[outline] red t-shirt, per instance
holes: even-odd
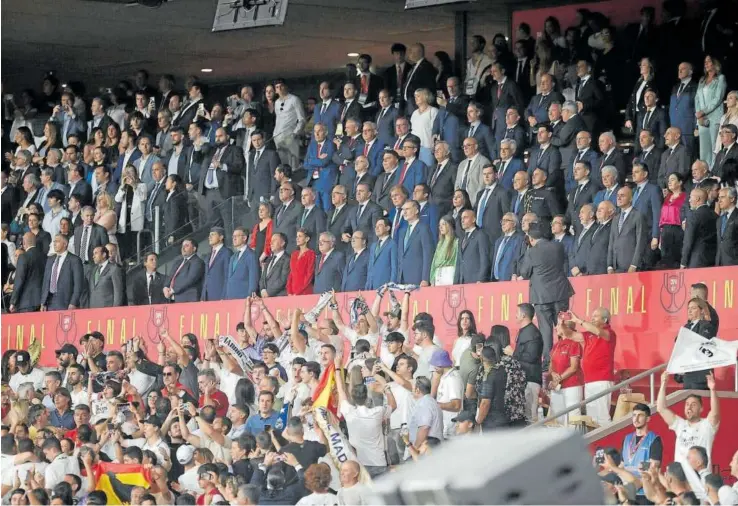
[[[222,391],[216,390],[210,397],[212,405],[216,408],[216,415],[222,417],[227,415],[229,404],[227,397]],[[205,398],[204,394],[199,397],[199,406],[202,407],[204,406]]]
[[[583,332],[584,342],[584,353],[582,361],[582,367],[585,383],[589,383],[599,381],[612,381],[614,368],[614,353],[616,342],[616,334],[608,324],[603,328],[609,331],[610,339],[608,340],[600,338],[589,332]]]
[[[571,357],[582,357],[582,347],[578,342],[568,339],[559,339],[554,345],[550,353],[551,367],[552,371],[561,375],[571,366]],[[580,369],[574,374],[561,382],[561,388],[565,388],[582,385],[581,366]]]
[[[219,493],[217,488],[214,488],[209,491],[202,494],[196,499],[196,505],[200,506],[204,506],[206,504],[205,501],[206,495],[211,497],[210,505],[225,499],[219,494]]]

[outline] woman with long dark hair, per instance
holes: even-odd
[[[527,386],[526,376],[519,361],[512,357],[513,351],[510,345],[511,341],[508,327],[501,325],[492,325],[488,345],[493,347],[499,359],[498,365],[504,370],[506,379],[505,388],[505,408],[510,426],[516,426],[525,425],[526,421],[525,412],[526,401],[525,394]]]
[[[440,217],[439,226],[439,238],[435,252],[432,260],[430,272],[430,281],[433,286],[437,286],[452,285],[455,271],[458,252],[458,239],[455,233],[455,224],[453,219],[448,215]]]
[[[471,343],[472,337],[477,334],[477,329],[474,314],[468,310],[463,310],[459,315],[457,321],[457,337],[454,342],[451,355],[455,366],[460,366],[461,358],[462,354],[470,347]]]
[[[671,173],[667,180],[668,193],[663,201],[659,222],[661,242],[660,246],[661,252],[661,262],[664,268],[678,268],[681,261],[684,232],[681,225],[686,218],[680,214],[687,197],[684,187],[684,178],[679,172]]]
[[[172,244],[184,238],[192,232],[192,225],[189,219],[187,204],[187,194],[182,180],[180,176],[176,174],[170,174],[165,181],[165,188],[168,193],[165,202],[164,211],[165,237],[168,244]]]
[[[461,217],[464,210],[471,209],[473,208],[468,192],[463,189],[456,189],[452,198],[452,209],[449,215],[454,220],[456,237],[460,239],[463,237],[464,233],[463,228],[461,225]]]
[[[448,93],[446,83],[448,78],[453,75],[453,64],[449,54],[444,51],[436,51],[430,60],[436,70],[436,89],[443,92],[444,96],[448,99]]]

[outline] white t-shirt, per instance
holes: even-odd
[[[146,438],[136,438],[136,439],[123,440],[123,446],[129,447],[132,446],[136,446],[142,449],[142,451],[149,450],[155,454],[157,458],[157,462],[160,466],[163,462],[164,458],[160,450],[164,450],[165,454],[167,455],[166,460],[170,460],[171,456],[170,448],[166,442],[161,438],[152,444],[150,444]]]
[[[689,449],[693,446],[699,446],[704,447],[710,460],[711,456],[711,451],[716,432],[719,427],[713,427],[707,418],[703,418],[695,424],[691,424],[677,415],[675,421],[671,424],[669,428],[674,431],[676,436],[674,461],[688,465],[687,457]],[[708,469],[711,465],[708,463]]]
[[[397,406],[390,416],[390,429],[400,429],[402,425],[408,423],[415,404],[411,391],[394,382],[389,384],[392,393],[396,401]]]
[[[34,390],[43,390],[45,374],[40,368],[33,368],[27,376],[19,372],[15,373],[9,380],[9,385],[12,390],[17,393],[19,386],[25,383],[33,383]]]
[[[178,479],[179,483],[183,490],[194,492],[197,494],[201,494],[205,491],[199,486],[198,476],[198,472],[199,466],[196,466],[191,469],[183,473]]]
[[[329,493],[313,493],[309,495],[304,497],[297,502],[295,506],[337,506],[339,503],[338,498],[335,494]]]
[[[361,336],[353,329],[347,326],[345,326],[343,332],[344,336],[351,342],[352,347],[356,346],[356,342],[361,339],[367,340],[370,344],[373,350],[376,346],[377,342],[379,338],[379,334],[369,333],[363,336]]]
[[[70,457],[63,453],[59,453],[54,459],[46,468],[44,473],[45,479],[45,488],[51,489],[63,480],[66,474],[72,474],[79,475],[80,471],[78,461],[76,457]]]
[[[36,473],[44,474],[48,464],[44,462],[29,462],[17,465],[12,465],[12,458],[14,457],[3,456],[2,461],[2,468],[4,472],[2,474],[2,484],[13,487],[15,477],[15,472],[17,471],[22,484],[24,483],[29,473],[35,466]]]
[[[235,392],[237,383],[242,377],[224,368],[221,368],[220,373],[220,389],[226,396],[230,405],[235,405],[237,401]]]
[[[465,350],[469,348],[471,344],[471,336],[463,336],[457,338],[453,344],[452,353],[452,359],[455,367],[459,367],[460,365],[461,356]]]
[[[301,382],[297,384],[293,392],[293,383],[290,381],[282,386],[277,396],[279,398],[283,398],[286,403],[293,402],[292,413],[299,413],[303,404],[311,395],[311,391],[309,386]]]
[[[344,400],[340,406],[340,413],[344,415],[348,428],[350,444],[356,449],[357,459],[363,466],[387,466],[384,450],[385,446],[382,428],[382,421],[390,416],[392,409],[388,406],[378,406],[370,409],[365,406],[355,406]]]
[[[464,386],[462,383],[460,374],[457,369],[452,368],[441,377],[438,388],[436,397],[438,404],[446,403],[456,399],[463,400]],[[443,415],[444,437],[448,438],[455,432],[454,428],[454,424],[451,420],[458,415],[459,411],[452,411],[442,410]]]
[[[418,368],[414,375],[415,377],[424,376],[430,379],[431,366],[429,362],[434,352],[440,349],[439,347],[435,345],[428,347],[422,347],[419,352],[416,352],[418,355],[417,363],[418,361]]]
[[[81,391],[77,392],[71,391],[70,393],[72,400],[72,408],[82,404],[87,405],[88,401],[88,395],[86,389],[83,388]]]
[[[394,363],[395,356],[390,353],[388,349],[387,343],[385,340],[386,336],[391,332],[397,332],[401,334],[405,339],[405,343],[409,342],[407,333],[402,331],[398,327],[398,329],[394,331],[390,331],[384,323],[380,329],[380,335],[382,336],[382,340],[380,346],[380,359],[386,366],[391,368]]]

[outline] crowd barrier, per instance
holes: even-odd
[[[582,318],[599,307],[607,307],[612,313],[612,323],[617,334],[616,365],[618,369],[647,369],[668,360],[678,328],[685,323],[691,283],[702,282],[709,287],[709,300],[720,316],[719,337],[729,340],[737,339],[738,314],[734,301],[738,267],[721,267],[570,278],[577,294],[572,298],[572,310]],[[134,336],[141,336],[153,345],[159,341],[159,330],[166,327],[175,338],[191,331],[201,339],[235,333],[235,327],[243,318],[243,300],[223,301],[33,313],[4,315],[2,319],[4,349],[26,349],[33,338],[40,340],[42,350],[39,362],[43,367],[55,365],[54,351],[66,343],[78,344],[80,335],[97,329],[106,336],[106,349],[117,349]],[[456,332],[457,317],[462,310],[468,309],[475,315],[478,331],[488,334],[492,324],[508,325],[513,336],[516,330],[516,304],[528,301],[528,281],[517,281],[422,288],[411,295],[410,313],[427,312],[433,315],[437,335],[450,351]],[[265,298],[266,305],[278,319],[285,317],[295,308],[312,309],[319,295]],[[348,307],[359,292],[337,294],[344,321],[349,322]],[[371,290],[360,293],[370,305],[376,295]],[[262,321],[254,305],[253,322],[260,329]]]

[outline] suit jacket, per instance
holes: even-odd
[[[459,241],[459,248],[457,256],[454,277],[454,284],[485,282],[489,280],[490,270],[490,239],[483,229],[476,228],[469,234],[465,232],[464,236]]]
[[[105,228],[94,223],[91,226],[87,244],[87,258],[89,262],[92,262],[94,249],[99,246],[105,246],[109,241],[109,237]],[[84,260],[84,255],[81,250],[82,244],[82,238],[84,226],[75,227],[74,234],[74,242],[77,255],[81,260]]]
[[[188,197],[186,191],[180,190],[166,197],[163,207],[164,229],[164,235],[165,239],[171,236],[177,241],[192,233],[192,226],[189,221],[188,210]]]
[[[461,132],[464,128],[464,126],[457,116],[452,113],[445,107],[440,107],[432,128],[432,134],[441,140],[448,143],[452,160],[457,162],[463,158],[463,152],[461,146]]]
[[[188,152],[190,156],[188,166],[189,171],[180,175],[185,183],[189,183],[198,188],[201,176],[205,176],[214,148],[208,143],[206,142],[201,145],[198,151],[194,147]]]
[[[731,160],[738,160],[738,143],[734,143],[729,149],[722,147],[715,157],[711,171],[712,175],[718,177],[722,178],[724,170],[723,168],[726,161]]]
[[[649,181],[655,184],[658,184],[659,169],[663,150],[653,145],[648,152],[640,151],[637,158],[640,162],[645,163],[648,168],[648,173]]]
[[[359,184],[367,184],[371,192],[374,188],[376,183],[376,177],[368,173],[365,173],[358,177],[353,167],[347,167],[346,172],[350,174],[350,179],[348,179],[346,189],[348,193],[349,199],[355,202],[356,196],[356,189]]]
[[[344,254],[334,249],[328,256],[323,263],[321,268],[322,255],[318,254],[316,257],[315,272],[314,293],[321,294],[332,290],[341,291],[343,273],[346,262]]]
[[[371,199],[383,209],[387,210],[391,207],[390,192],[391,188],[399,181],[400,171],[400,167],[398,167],[393,173],[383,172],[377,177]]]
[[[584,122],[587,126],[587,130],[591,132],[600,132],[601,117],[606,109],[607,99],[601,82],[591,74],[583,86],[580,79],[575,90],[575,99],[582,103],[583,107],[580,113]]]
[[[404,62],[400,73],[401,75],[401,81],[398,81],[398,74],[397,67],[394,65],[389,66],[385,71],[383,76],[386,89],[388,89],[392,98],[395,103],[400,103],[400,105],[404,105],[404,83],[407,83],[408,76],[413,66],[410,62]],[[401,87],[399,84],[403,83]]]
[[[490,193],[482,210],[481,207],[482,201],[486,188],[481,189],[476,197],[476,201],[475,210],[477,218],[477,224],[481,222],[482,228],[489,242],[489,249],[493,246],[497,239],[502,235],[501,222],[503,215],[510,211],[511,194],[498,182]]]
[[[672,149],[666,147],[661,155],[658,172],[658,183],[661,188],[666,188],[669,175],[676,172],[682,175],[685,181],[689,178],[690,172],[690,156],[685,146],[680,143]]]
[[[15,278],[13,288],[10,299],[10,304],[15,306],[17,310],[33,309],[38,308],[41,304],[41,298],[45,269],[47,258],[43,253],[39,247],[34,247],[19,256],[15,271]]]
[[[458,167],[455,185],[456,189],[464,189],[468,192],[472,205],[476,205],[476,199],[480,190],[484,188],[482,173],[482,168],[490,163],[491,161],[480,153],[478,153],[473,160],[466,159],[461,162]]]
[[[647,182],[643,187],[634,200],[633,207],[643,216],[648,233],[650,234],[649,239],[660,238],[660,229],[659,224],[663,199],[663,195],[660,189],[654,184]]]
[[[332,158],[335,151],[335,146],[327,137],[321,146],[314,138],[309,144],[304,163],[305,170],[307,171],[308,185],[313,187],[316,191],[323,192],[330,192],[330,190],[335,183],[338,173],[338,169]],[[318,178],[314,180],[313,176],[317,172]],[[318,152],[320,146],[320,153]]]
[[[279,232],[285,234],[287,241],[286,251],[291,254],[295,247],[296,232],[303,212],[303,207],[297,199],[292,200],[286,210],[282,211],[284,204],[276,208],[274,216],[274,232]],[[289,253],[288,255],[287,264],[289,264]]]
[[[401,161],[399,169],[398,183],[401,183],[408,191],[411,196],[415,186],[421,183],[426,183],[428,178],[428,168],[422,161],[416,158],[407,166],[403,180],[402,177],[403,168],[405,167],[406,161]]]
[[[718,217],[716,221],[718,242],[715,264],[717,266],[729,266],[738,265],[738,212],[735,208],[727,220],[723,231],[722,216]]]
[[[170,279],[166,276],[158,272],[153,273],[154,276],[149,287],[147,289],[147,279],[148,273],[144,270],[136,272],[131,279],[132,290],[132,297],[131,299],[132,305],[138,305],[161,304],[167,303],[167,299],[163,296],[163,288],[169,285]],[[149,302],[149,295],[151,298],[151,302]]]
[[[252,150],[249,154],[248,169],[248,179],[247,196],[251,206],[258,206],[258,201],[260,197],[267,198],[274,190],[276,186],[276,182],[274,179],[275,168],[280,164],[280,159],[276,152],[270,149],[264,149],[256,163],[254,163],[256,150]]]
[[[595,222],[585,231],[581,224],[577,234],[574,238],[569,252],[568,263],[568,268],[567,275],[570,276],[573,268],[577,267],[582,274],[587,274],[587,261],[590,253],[592,242],[592,237],[599,224]]]
[[[618,183],[622,185],[625,181],[626,176],[630,170],[625,160],[623,153],[616,147],[609,155],[603,153],[600,159],[600,163],[599,172],[604,167],[610,165],[614,166],[618,172]]]
[[[505,139],[510,139],[515,141],[516,145],[516,150],[513,155],[514,157],[522,159],[526,148],[528,144],[528,136],[525,129],[519,121],[514,127],[505,129],[502,139],[497,142],[495,146],[495,152],[494,159],[499,158],[499,149],[501,141]]]
[[[580,115],[577,114],[569,118],[552,138],[550,142],[554,146],[558,147],[561,153],[562,161],[567,161],[577,152],[576,137],[579,132],[586,130],[586,125]]]
[[[492,128],[496,140],[500,140],[506,127],[505,122],[505,113],[510,108],[515,108],[522,117],[527,101],[523,92],[514,80],[508,77],[502,85],[494,81],[491,86],[488,86],[490,99],[491,108],[493,112],[492,121]]]
[[[636,124],[638,115],[646,109],[644,101],[645,89],[652,88],[656,89],[656,83],[652,80],[647,80],[640,97],[637,98],[637,93],[644,81],[643,77],[639,77],[634,86],[625,109],[625,119],[634,123],[634,130],[638,129]],[[638,139],[638,133],[634,138]]]
[[[406,229],[401,232],[398,243],[398,283],[420,284],[423,281],[430,283],[430,268],[435,250],[435,245],[429,228],[423,222],[417,222],[412,228],[408,225]],[[410,233],[406,245],[405,243],[405,237]]]
[[[351,204],[346,204],[339,210],[336,206],[329,212],[326,218],[327,222],[327,230],[333,234],[337,238],[336,247],[339,251],[344,251],[350,246],[339,239],[346,230],[347,230],[350,218],[354,211],[355,205]]]
[[[682,135],[686,135],[693,136],[693,131],[697,128],[695,113],[695,97],[697,90],[697,80],[693,76],[680,94],[678,94],[681,83],[676,83],[672,89],[669,105],[669,119],[672,126],[680,128]]]
[[[290,268],[290,257],[285,252],[281,256],[274,264],[271,270],[269,270],[269,265],[272,260],[271,256],[266,259],[260,276],[259,287],[260,290],[266,290],[267,294],[271,297],[287,295],[286,286]]]
[[[327,138],[332,139],[335,135],[336,127],[340,120],[341,113],[343,108],[341,103],[335,99],[331,99],[329,104],[325,107],[325,111],[322,111],[323,107],[323,102],[315,105],[313,117],[313,125],[320,123],[325,125],[327,129]]]
[[[341,106],[339,117],[339,121],[342,125],[343,131],[345,131],[346,122],[349,118],[358,121],[360,125],[362,121],[362,107],[358,100],[358,96],[349,103],[348,105],[345,101]]]
[[[408,224],[403,215],[401,208],[391,207],[387,216],[392,225],[391,232],[391,236],[396,243],[398,242],[402,234],[407,228]]]
[[[489,159],[495,159],[497,143],[490,127],[483,123],[481,123],[473,128],[473,135],[469,135],[472,131],[472,127],[462,128],[461,134],[462,136],[460,140],[463,143],[464,138],[472,137],[477,141],[479,153]],[[460,166],[464,161],[460,161]]]
[[[531,99],[525,111],[524,119],[527,121],[530,116],[535,117],[537,123],[545,123],[549,121],[548,115],[548,111],[550,104],[556,102],[563,105],[564,101],[564,97],[558,91],[551,91],[548,95],[537,94]]]
[[[631,265],[639,269],[642,267],[649,242],[649,232],[644,218],[635,208],[631,208],[620,230],[620,214],[613,215],[607,256],[608,260],[607,265],[617,272],[626,272]]]
[[[226,282],[225,295],[225,299],[244,299],[253,293],[257,293],[260,275],[260,267],[254,251],[246,246],[239,258],[238,252],[233,253],[228,264],[228,277]]]
[[[505,237],[503,236],[498,237],[494,244],[491,254],[491,264],[490,279],[497,281],[510,281],[513,273],[513,265],[520,252],[525,235],[521,231],[516,231],[511,235],[507,241],[504,241]]]
[[[515,173],[519,171],[526,171],[526,168],[521,158],[512,158],[505,163],[504,170],[503,172],[502,160],[495,164],[497,171],[497,179],[504,188],[509,192],[514,192],[513,187],[513,181]]]
[[[613,187],[608,196],[608,190],[606,189],[599,190],[595,196],[593,201],[593,205],[597,206],[603,201],[607,198],[611,202],[617,207],[617,192],[621,185],[617,184]]]
[[[699,267],[709,267],[714,265],[719,228],[715,226],[719,216],[708,206],[704,205],[687,214],[684,236],[681,260],[681,265],[692,268]]]
[[[547,175],[546,187],[552,188],[557,192],[557,197],[562,198],[564,191],[564,174],[562,170],[561,155],[558,148],[550,144],[544,151],[539,147],[532,149],[530,153],[528,173],[532,181],[532,176],[535,169],[539,168],[545,171]]]
[[[412,106],[411,110],[415,110],[414,99],[414,94],[416,90],[423,88],[428,89],[431,94],[435,96],[436,90],[436,77],[437,71],[431,62],[424,58],[411,67],[409,70],[403,91],[403,99]]]
[[[395,137],[395,121],[398,115],[398,109],[394,107],[389,107],[386,109],[380,109],[376,115],[377,133],[379,140],[385,145],[391,145]],[[390,68],[394,70],[395,66]]]
[[[153,185],[154,179],[153,181],[152,169],[154,164],[161,161],[160,158],[152,153],[143,162],[143,158],[138,158],[133,164],[137,169],[140,179],[146,186],[149,193]],[[119,181],[112,179],[118,185]]]
[[[559,242],[564,246],[565,256],[564,266],[567,277],[570,275],[571,268],[569,263],[569,259],[574,249],[575,244],[573,236],[566,234],[559,241],[555,238],[551,240],[554,242]]]
[[[579,217],[579,213],[581,209],[585,204],[592,203],[597,193],[598,186],[591,180],[589,180],[580,188],[577,186],[569,192],[567,199],[568,203],[566,214],[568,220],[574,228],[576,234],[579,234],[582,227]]]
[[[641,131],[646,130],[650,131],[654,137],[654,144],[663,150],[665,140],[664,135],[669,125],[666,111],[661,107],[657,106],[650,114],[645,110],[639,112],[636,118],[635,131],[636,139],[638,139]]]
[[[353,167],[354,161],[358,155],[363,152],[364,142],[360,134],[355,139],[348,136],[343,136],[339,145],[331,155],[332,162],[342,170],[339,180],[340,184],[345,185],[351,181],[351,174],[348,173],[347,169],[349,166]]]
[[[442,216],[439,211],[438,207],[430,202],[426,202],[422,208],[419,215],[419,220],[429,226],[435,243],[438,239],[438,232],[440,217]]]
[[[353,291],[362,291],[366,285],[369,260],[369,251],[366,247],[359,255],[357,259],[354,250],[348,252],[342,277],[340,291],[344,292]]]
[[[356,151],[356,155],[362,155],[366,156],[369,162],[369,168],[368,172],[373,178],[380,174],[383,170],[382,164],[385,145],[377,136],[371,143],[368,148],[365,141],[361,140],[360,150]],[[351,175],[351,177],[355,177],[356,173],[353,164],[349,164],[343,172]]]
[[[56,255],[47,258],[43,281],[43,285],[41,293],[41,305],[46,305],[48,310],[67,310],[71,304],[79,309],[85,281],[82,265],[80,258],[68,252],[64,261],[58,272],[57,281],[57,291],[53,298],[50,289],[50,282]]]
[[[367,93],[362,94],[362,74],[359,72],[355,79],[355,83],[358,99],[361,106],[361,117],[362,121],[373,121],[374,117],[379,106],[378,96],[384,87],[383,78],[373,73],[367,72]]]
[[[561,213],[559,200],[552,188],[548,187],[529,189],[526,193],[523,204],[523,215],[528,212],[532,212],[536,214],[540,220],[549,221],[556,215]],[[514,210],[514,202],[513,207]]]
[[[438,206],[440,216],[447,214],[450,211],[452,206],[451,202],[455,188],[455,182],[457,175],[457,169],[458,165],[449,160],[445,164],[438,174],[439,165],[429,168],[429,174],[428,181],[431,191],[430,202]]]
[[[536,383],[542,385],[542,366],[543,338],[539,329],[531,323],[519,330],[516,340],[516,344],[513,356],[518,361],[526,376],[526,381]]]
[[[89,273],[87,281],[89,289],[89,308],[96,308],[115,307],[122,306],[126,289],[121,267],[115,264],[108,262],[100,273],[98,279],[97,283],[95,283],[95,274],[101,266],[97,265],[93,266]]]
[[[526,251],[520,269],[520,273],[523,278],[530,280],[530,294],[529,299],[532,304],[543,304],[566,301],[574,294],[573,288],[566,275],[565,269],[566,256],[563,244],[541,238],[537,243]]]
[[[199,99],[197,100],[183,105],[177,118],[177,119],[173,121],[173,126],[179,126],[183,127],[186,131],[197,115],[197,111],[199,107],[199,104],[203,102],[203,101]]]
[[[370,245],[368,258],[366,283],[364,289],[369,290],[376,290],[388,282],[397,280],[398,258],[398,247],[395,241],[388,237],[379,249],[379,241],[375,241]]]
[[[323,232],[327,229],[326,213],[316,205],[308,211],[303,206],[303,211],[300,216],[298,224],[298,228],[304,228],[310,232],[310,238],[309,247],[317,252],[318,238],[319,234]]]
[[[357,230],[361,230],[369,243],[375,240],[375,232],[374,228],[378,219],[383,216],[383,211],[381,207],[374,202],[368,201],[360,215],[361,205],[358,204],[348,211],[348,217],[346,227],[343,232],[351,234]]]
[[[165,187],[165,183],[166,179],[163,179],[160,184],[159,188],[157,190],[155,182],[151,192],[147,196],[147,200],[145,201],[144,214],[146,220],[153,220],[155,215],[155,209],[159,208],[160,210],[162,221],[164,216],[164,209],[166,206],[167,191]],[[156,189],[156,193],[154,193]]]
[[[2,204],[2,209],[0,213],[3,223],[10,223],[14,218],[20,205],[19,194],[16,187],[13,185],[8,184],[2,194],[1,200]],[[90,192],[90,201],[91,199],[91,190]]]
[[[608,265],[608,253],[611,237],[611,231],[613,226],[613,222],[617,217],[617,215],[607,223],[603,225],[598,223],[593,228],[597,227],[592,233],[589,245],[589,254],[586,260],[586,274],[591,275],[606,274]]]
[[[169,285],[174,291],[174,302],[196,302],[200,300],[205,274],[205,263],[196,253],[185,262],[181,269],[177,272],[184,259],[181,255],[171,264],[172,272]]]
[[[119,184],[120,184],[122,174],[125,167],[124,166],[125,154],[119,156],[116,166],[112,172],[111,176],[111,180]],[[140,159],[142,155],[138,148],[134,148],[134,149],[127,161],[128,164],[132,164],[138,168],[138,164],[134,163]],[[148,165],[150,171],[151,165]],[[139,178],[141,174],[139,170]],[[148,159],[151,160],[151,155]],[[165,163],[165,168],[167,166]]]
[[[210,260],[211,255],[208,255],[208,259],[205,263],[205,270],[204,281],[200,300],[205,301],[211,301],[222,300],[225,298],[227,282],[230,269],[230,261],[232,254],[230,249],[223,245],[212,260]]]
[[[516,59],[513,68],[507,68],[507,75],[514,79],[521,91],[525,99],[529,99],[535,92],[535,88],[531,86],[531,57],[526,57],[523,61],[523,66],[520,65],[521,59]]]
[[[245,164],[242,150],[236,146],[232,145],[226,145],[220,157],[220,167],[214,171],[217,178],[218,188],[222,198],[226,200],[232,197],[243,194],[243,183],[242,176]],[[211,158],[203,165],[198,190],[200,194],[205,195],[205,183],[207,180],[207,173],[213,161],[218,154],[218,149],[214,149]]]

